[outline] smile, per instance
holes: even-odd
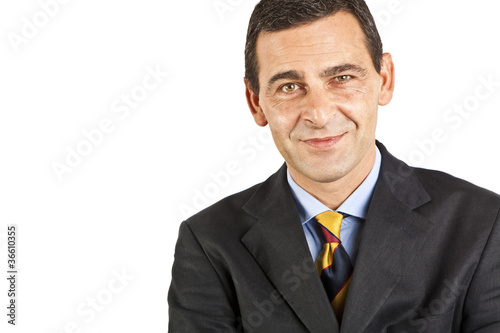
[[[338,136],[319,138],[315,138],[307,140],[303,140],[302,142],[303,142],[313,149],[322,151],[331,149],[334,146],[342,139],[345,134],[346,133],[343,134]]]

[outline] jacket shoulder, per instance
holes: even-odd
[[[470,209],[477,211],[486,210],[491,214],[497,214],[500,207],[500,196],[489,190],[482,188],[462,179],[453,176],[444,172],[434,170],[412,167],[390,154],[383,144],[377,141],[377,145],[382,155],[382,164],[379,179],[382,178],[381,184],[386,184],[392,193],[403,203],[413,209],[421,206],[426,203],[430,203],[422,207],[431,207],[432,210],[448,210],[450,214],[455,213],[471,213]]]
[[[424,188],[430,196],[432,201],[441,205],[460,208],[460,211],[468,212],[472,214],[489,211],[493,214],[497,214],[500,209],[500,195],[462,179],[458,178],[446,173],[440,171],[417,168],[411,168]]]
[[[417,177],[427,190],[439,193],[461,193],[473,196],[479,196],[483,199],[489,197],[493,200],[500,201],[500,195],[497,194],[489,190],[476,185],[470,182],[441,171],[418,168],[412,168]]]
[[[233,228],[236,226],[244,219],[249,217],[247,213],[244,212],[242,208],[245,204],[254,194],[263,183],[259,183],[247,189],[224,198],[199,212],[187,219],[185,222],[193,232],[199,234],[201,233],[206,235],[214,233],[224,233],[229,231],[228,226]]]

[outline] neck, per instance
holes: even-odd
[[[373,148],[369,150],[364,158],[349,173],[338,179],[332,182],[324,183],[315,181],[301,174],[292,168],[289,168],[290,175],[298,185],[330,209],[335,210],[362,184],[369,174],[374,164],[375,158],[375,145]]]

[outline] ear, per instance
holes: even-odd
[[[246,78],[244,79],[245,85],[245,89],[246,89],[245,93],[247,101],[248,106],[257,125],[264,127],[268,124],[267,120],[260,105],[260,101],[259,96],[254,93],[250,87],[248,80]]]
[[[390,53],[384,53],[382,57],[380,77],[381,81],[381,87],[379,97],[379,105],[384,106],[388,104],[392,100],[395,84],[395,73],[394,64]]]

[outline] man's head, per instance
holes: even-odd
[[[389,54],[382,54],[381,42],[366,4],[360,0],[287,0],[263,0],[257,6],[250,23],[246,52],[247,72],[245,79],[248,104],[257,124],[263,126],[269,124],[276,146],[283,156],[294,179],[324,183],[330,183],[346,177],[364,177],[372,167],[375,151],[375,133],[378,105],[386,105],[391,101],[394,82],[393,63]],[[367,36],[368,30],[372,37]]]

